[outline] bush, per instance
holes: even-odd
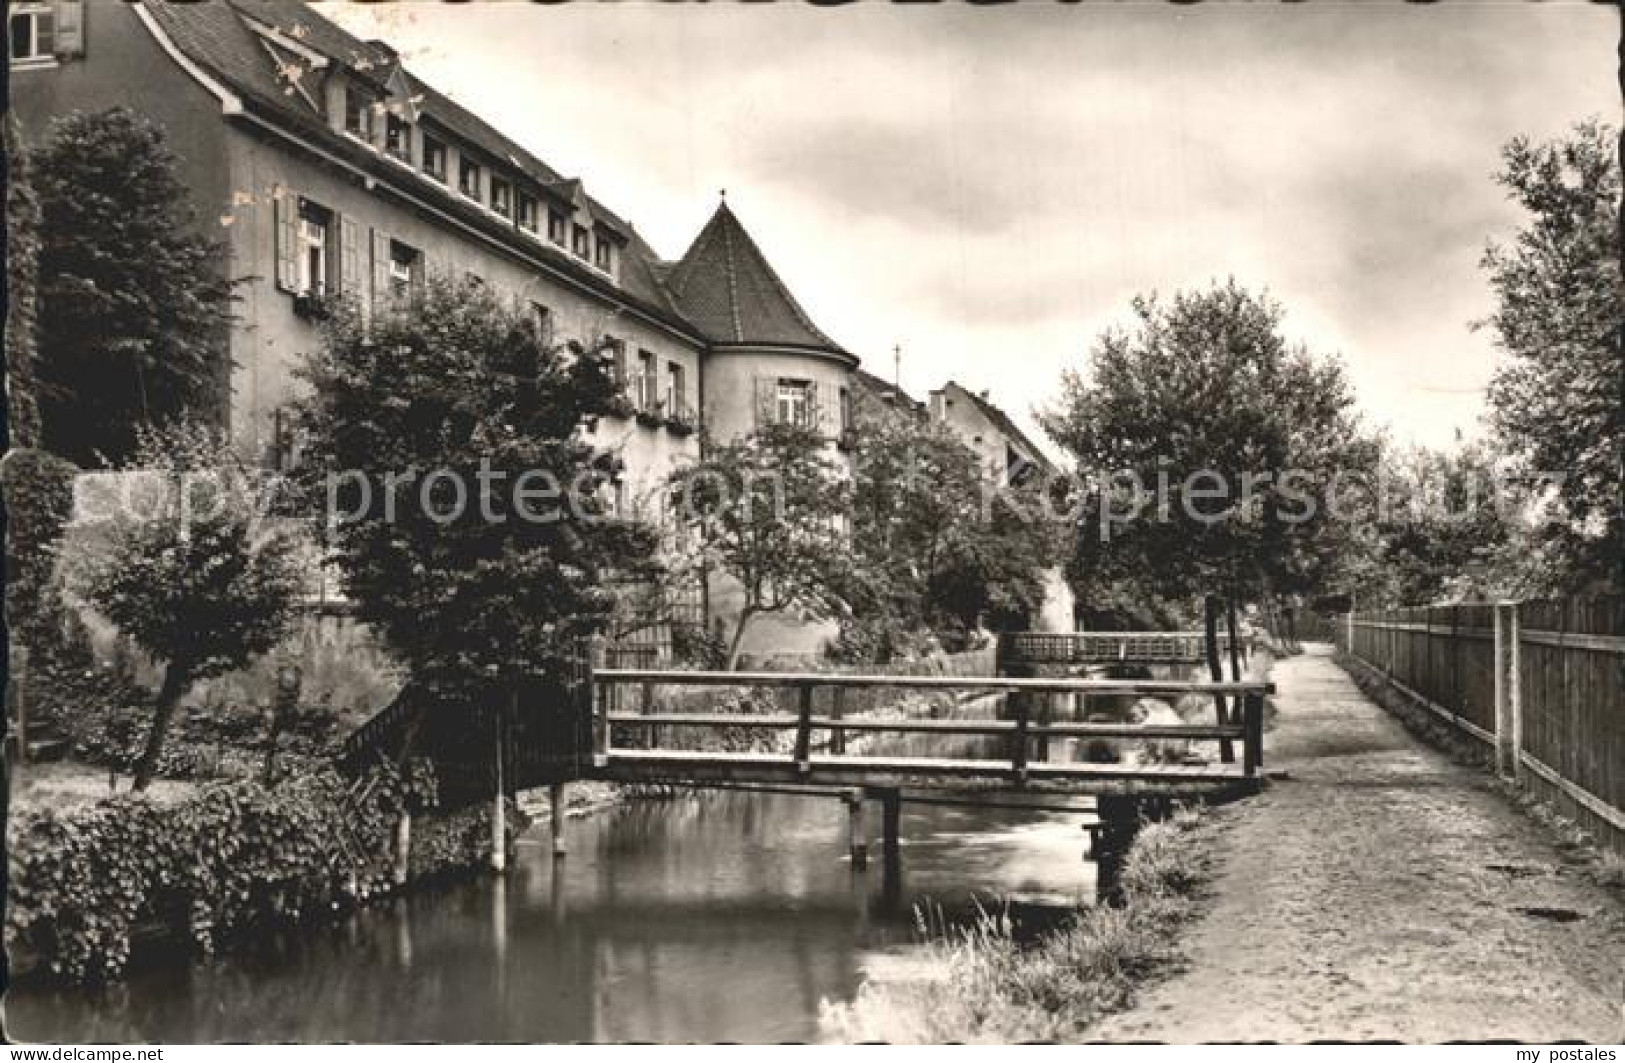
[[[69,982],[103,982],[123,974],[136,928],[156,927],[164,937],[206,954],[253,933],[350,908],[392,888],[394,827],[403,809],[422,810],[435,804],[434,778],[426,765],[417,764],[404,776],[382,766],[355,784],[328,769],[275,788],[240,782],[211,786],[186,801],[164,806],[139,795],[121,795],[69,813],[45,811],[20,817],[12,824],[8,930],[14,954],[35,959],[46,978]],[[428,831],[420,864],[440,871],[477,860],[490,835],[475,836],[464,815],[450,831]]]
[[[72,512],[74,478],[79,471],[74,465],[41,450],[21,449],[9,452],[0,464],[0,479],[3,483],[7,528],[8,575],[6,594],[6,617],[13,634],[34,653],[47,652],[62,614],[55,580],[56,544]]]

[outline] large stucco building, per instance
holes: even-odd
[[[359,39],[298,0],[208,0],[186,4],[24,0],[10,4],[12,103],[25,141],[40,137],[56,114],[127,105],[164,126],[204,229],[227,246],[231,276],[243,278],[230,339],[230,389],[220,400],[220,418],[244,452],[285,463],[294,447],[284,414],[298,387],[292,371],[317,342],[325,301],[342,292],[369,310],[386,305],[433,275],[476,279],[515,302],[560,340],[611,345],[630,400],[626,416],[600,422],[597,442],[620,449],[627,470],[617,503],[635,507],[676,465],[699,456],[698,420],[719,439],[746,433],[765,420],[791,419],[818,426],[835,456],[847,448],[858,359],[814,324],[725,201],[675,262],[661,259],[629,222],[588,190],[411,73],[387,43]],[[760,637],[782,647],[794,626],[771,625]]]

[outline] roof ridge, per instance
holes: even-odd
[[[956,387],[968,396],[977,407],[1002,431],[1032,452],[1031,458],[1034,462],[1046,467],[1054,465],[1049,458],[1003,408],[984,395],[950,379],[944,386],[944,391],[948,385]]]
[[[742,342],[746,339],[739,307],[738,290],[738,281],[731,226],[719,225],[718,230],[721,233],[724,245],[724,269],[729,291],[729,303],[734,329],[734,340]],[[718,211],[719,218],[724,213],[732,216],[724,200]]]

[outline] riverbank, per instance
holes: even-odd
[[[1080,858],[1088,815],[907,804],[902,809],[903,874],[889,882],[878,858],[859,871],[848,860],[849,822],[844,802],[826,797],[725,792],[666,800],[632,800],[566,821],[567,858],[554,859],[547,827],[535,826],[518,839],[505,877],[480,874],[368,905],[329,921],[260,937],[244,949],[187,964],[137,967],[111,992],[15,986],[6,1001],[10,1032],[19,1040],[50,1043],[281,1040],[325,1042],[507,1041],[537,1043],[585,1041],[777,1043],[818,1041],[820,1001],[851,1001],[868,975],[917,954],[916,907],[959,926],[972,922],[976,905],[1007,897],[1018,937],[1052,929],[1095,895],[1093,867]],[[870,851],[878,854],[878,816],[868,816]]]
[[[434,809],[432,775],[418,769],[402,775],[380,766],[357,780],[325,768],[268,786],[249,779],[194,784],[190,791],[155,795],[123,792],[78,806],[13,809],[7,825],[9,874],[6,943],[15,978],[96,984],[120,979],[133,958],[170,953],[178,958],[234,951],[240,943],[270,931],[322,921],[377,900],[486,865],[492,841],[491,809],[483,805],[442,814]],[[513,807],[505,837],[509,848],[528,820]],[[401,847],[403,814],[412,812],[410,847]]]
[[[1277,728],[1267,736],[1266,765],[1283,775],[1261,796],[1214,812],[1212,899],[1187,929],[1185,970],[1150,989],[1130,1008],[1087,1031],[1091,1040],[1192,1042],[1330,1039],[1616,1041],[1625,1035],[1619,1014],[1620,956],[1625,955],[1625,904],[1618,891],[1601,886],[1550,833],[1511,804],[1490,778],[1418,742],[1401,723],[1364,695],[1323,647],[1311,646],[1307,654],[1277,662]]]
[[[1173,968],[1180,959],[1180,932],[1190,922],[1209,872],[1203,813],[1185,808],[1166,821],[1144,826],[1123,865],[1121,905],[1082,908],[1073,924],[1029,944],[1018,941],[1008,920],[994,910],[976,925],[928,943],[908,974],[863,983],[852,1003],[826,1006],[821,1021],[830,1039],[844,1042],[935,1043],[1003,1043],[1077,1040],[1103,1016],[1127,1007],[1142,984]]]

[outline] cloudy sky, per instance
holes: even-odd
[[[663,256],[678,257],[726,190],[730,204],[818,324],[888,380],[901,344],[903,385],[920,397],[949,378],[990,394],[1023,423],[1053,394],[1063,368],[1082,366],[1100,329],[1122,321],[1133,294],[1200,285],[1229,276],[1270,292],[1287,307],[1286,333],[1347,362],[1369,420],[1417,442],[1447,444],[1457,429],[1473,433],[1496,356],[1488,335],[1467,327],[1490,308],[1478,262],[1487,238],[1512,232],[1520,217],[1492,181],[1501,143],[1518,132],[1549,138],[1587,114],[1618,123],[1617,15],[1606,5],[1559,3],[1427,6],[1013,5],[1000,7],[584,4],[322,5],[354,32],[393,43],[415,71],[489,120],[628,217]]]

